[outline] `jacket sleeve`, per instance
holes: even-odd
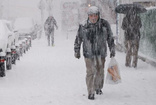
[[[122,28],[124,30],[126,30],[128,27],[128,21],[126,17],[123,18],[121,29]]]
[[[139,30],[138,28],[138,34],[139,40],[141,36],[140,35],[140,29],[142,26],[141,19],[142,18],[138,17],[138,22],[137,22]]]
[[[115,47],[113,35],[110,25],[107,21],[106,23],[107,27],[106,25],[107,29],[107,36],[108,34],[107,38],[108,46],[111,53],[113,53],[114,56],[115,54]]]
[[[47,19],[44,24],[44,30],[47,30],[48,24],[48,19]]]
[[[74,45],[74,49],[75,53],[80,53],[80,49],[82,41],[82,25],[79,25],[79,27],[76,37]]]
[[[55,27],[58,28],[56,20],[54,18],[53,24],[54,22]]]
[[[139,28],[143,27],[142,26],[141,19],[142,18],[138,17],[139,24]]]

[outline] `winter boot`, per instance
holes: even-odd
[[[97,95],[99,95],[103,94],[102,90],[97,89],[96,92]]]
[[[130,64],[126,63],[125,64],[126,67],[131,67]]]
[[[135,62],[134,64],[133,62],[132,67],[137,68],[137,64]]]
[[[94,94],[89,94],[88,99],[92,100],[96,99],[94,97]]]

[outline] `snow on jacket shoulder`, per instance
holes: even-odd
[[[57,29],[57,26],[58,28],[56,20],[53,18],[48,18],[45,22],[44,27],[45,31],[49,32],[50,34],[53,30],[54,32],[54,25]]]
[[[83,22],[83,23],[79,25],[79,27],[75,41],[74,48],[74,49],[76,53],[80,53],[80,49],[82,42],[83,44],[83,54],[85,58],[93,58],[95,56],[100,56],[104,58],[106,57],[107,53],[107,43],[110,50],[111,51],[115,51],[114,48],[115,50],[114,40],[112,36],[112,32],[109,24],[106,20],[102,19],[99,19],[97,23],[93,24],[88,21],[88,20]]]

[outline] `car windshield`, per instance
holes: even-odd
[[[7,23],[6,25],[9,30],[9,31],[13,31],[13,29],[11,25]]]

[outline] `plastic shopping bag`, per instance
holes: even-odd
[[[120,72],[116,59],[113,57],[112,57],[109,63],[107,71],[106,79],[106,83],[109,84],[116,84],[121,83],[121,79]]]

